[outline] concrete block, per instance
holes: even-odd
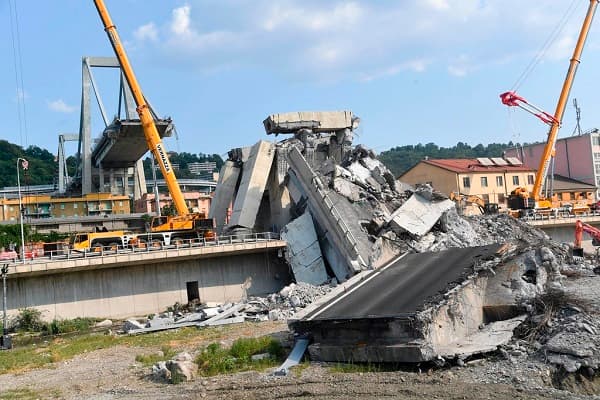
[[[255,224],[262,197],[265,190],[275,151],[272,143],[261,141],[253,146],[248,161],[244,163],[241,180],[237,195],[234,203],[232,216],[229,225],[230,227],[240,226],[252,229]]]
[[[227,214],[227,210],[233,200],[235,189],[239,178],[240,170],[233,161],[226,161],[222,167],[219,176],[219,180],[216,187],[215,192],[208,215],[209,218],[214,218],[216,222],[218,232],[221,232],[226,222]]]
[[[291,222],[284,227],[281,232],[281,236],[288,244],[288,254],[291,267],[297,282],[304,282],[316,285],[320,285],[328,280],[318,240],[310,212],[306,211],[302,216]]]
[[[358,186],[347,180],[342,178],[335,178],[333,182],[333,189],[348,199],[353,202],[360,200],[360,189]]]
[[[347,129],[355,129],[358,125],[358,119],[353,117],[352,111],[322,111],[320,112],[294,112],[273,114],[268,116],[263,122],[267,134],[294,133],[301,129],[309,129],[315,132],[330,132]]]
[[[455,207],[454,202],[448,199],[440,202],[431,202],[416,194],[412,196],[390,216],[389,222],[393,229],[405,231],[417,236],[422,236],[429,232],[445,211]]]

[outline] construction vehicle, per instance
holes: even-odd
[[[455,202],[456,202],[459,207],[465,211],[465,215],[484,214],[493,214],[498,213],[498,204],[486,202],[484,199],[479,196],[475,195],[468,195],[456,192],[451,192],[449,198]],[[474,207],[478,212],[472,212]]]
[[[541,189],[547,177],[549,165],[555,153],[555,144],[567,102],[587,36],[598,4],[598,0],[591,0],[571,59],[569,67],[558,101],[554,115],[548,113],[528,102],[513,91],[509,91],[500,95],[502,103],[510,107],[517,106],[539,118],[543,122],[551,126],[537,171],[533,188],[530,194],[525,188],[517,188],[512,192],[508,199],[509,208],[523,210],[546,211],[552,209],[552,201],[541,194]]]
[[[592,245],[596,246],[600,246],[600,229],[588,224],[584,223],[580,220],[577,220],[575,226],[575,237],[573,249],[573,256],[579,257],[583,257],[583,252],[582,241],[584,232],[588,233],[592,238]]]
[[[103,231],[84,233],[78,233],[71,237],[69,245],[70,249],[77,251],[88,251],[99,252],[103,250],[103,249],[115,251],[120,248],[125,248],[129,247],[130,241],[135,238],[135,235],[127,231],[108,231]]]
[[[130,88],[137,107],[137,111],[139,116],[148,148],[157,160],[175,207],[177,215],[173,216],[160,216],[154,217],[151,223],[149,233],[137,236],[137,243],[141,246],[147,243],[162,244],[170,244],[175,240],[193,239],[197,238],[212,239],[215,233],[215,222],[211,219],[207,219],[203,213],[190,213],[166,151],[157,130],[151,110],[142,93],[141,88],[134,73],[120,39],[103,0],[93,0],[99,14],[124,76]]]

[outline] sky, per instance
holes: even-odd
[[[398,146],[432,143],[446,147],[462,142],[471,145],[494,143],[545,141],[548,129],[542,122],[522,110],[501,105],[498,94],[513,89],[532,103],[553,115],[589,0],[405,0],[401,1],[281,0],[105,0],[144,94],[159,115],[173,118],[178,135],[165,141],[168,151],[224,154],[232,148],[246,146],[261,140],[276,140],[265,134],[262,122],[269,114],[294,111],[350,110],[362,119],[355,140],[379,152]],[[83,56],[114,56],[92,0],[10,0],[0,2],[2,73],[0,77],[0,115],[3,120],[1,138],[25,147],[35,144],[56,154],[59,133],[79,133],[81,90],[81,61]],[[581,129],[600,127],[597,69],[600,65],[599,26],[593,24],[567,106],[559,137],[573,135],[577,116],[571,100],[575,97],[581,109]],[[116,71],[94,69],[103,102],[111,117],[117,113],[118,77]],[[104,125],[94,104],[92,118],[93,136],[100,135]],[[66,153],[75,154],[78,144],[70,143]]]

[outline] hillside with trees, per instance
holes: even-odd
[[[503,151],[507,148],[516,146],[513,142],[503,143],[493,143],[486,145],[479,144],[473,147],[460,141],[455,146],[444,148],[432,143],[401,146],[395,147],[380,154],[378,158],[388,166],[395,176],[399,176],[416,164],[427,157],[432,158],[466,158],[489,157],[502,157]],[[56,183],[58,166],[54,154],[37,146],[30,146],[25,149],[17,145],[4,140],[0,140],[0,169],[5,172],[0,175],[0,187],[17,186],[16,165],[17,157],[26,158],[30,164],[27,171],[20,170],[22,186],[31,185],[52,184]],[[170,159],[173,164],[179,164],[179,169],[175,171],[178,178],[198,178],[198,176],[191,174],[188,169],[188,163],[214,161],[216,165],[215,171],[219,171],[224,162],[219,154],[196,154],[185,152],[177,153],[173,152],[169,154]],[[151,179],[151,157],[146,157],[143,162],[147,179]],[[69,173],[72,177],[75,170],[76,159],[73,155],[67,158]],[[162,177],[158,170],[158,178]]]
[[[456,158],[498,157],[502,157],[503,151],[507,148],[516,146],[512,141],[506,144],[494,143],[486,145],[479,144],[473,147],[460,141],[457,145],[448,148],[440,147],[433,143],[399,146],[383,152],[379,154],[378,158],[389,168],[396,177],[398,177],[422,160],[427,157],[431,159]]]
[[[4,172],[0,176],[0,187],[13,186],[17,186],[17,158],[21,157],[28,160],[28,170],[20,169],[20,173],[21,185],[25,186],[30,185],[53,184],[57,175],[57,165],[54,154],[37,146],[30,146],[24,149],[20,146],[11,143],[5,140],[0,140],[0,170]]]
[[[177,178],[185,179],[192,178],[199,178],[198,176],[189,172],[188,168],[188,164],[198,162],[209,162],[211,161],[216,163],[216,167],[213,172],[218,172],[225,161],[217,154],[205,154],[201,153],[195,154],[184,152],[179,153],[171,152],[170,151],[169,156],[171,163],[179,166],[179,168],[174,170]],[[152,179],[151,162],[151,157],[148,156],[143,160],[146,179]],[[161,179],[162,175],[159,169],[157,169],[157,178]]]

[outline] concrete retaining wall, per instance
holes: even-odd
[[[290,281],[287,267],[266,251],[261,253],[211,258],[181,260],[177,261],[169,260],[153,264],[68,272],[50,275],[13,277],[7,280],[8,310],[10,315],[17,313],[19,308],[34,307],[42,311],[44,319],[86,317],[111,318],[122,318],[159,312],[176,302],[188,303],[186,282],[198,282],[200,301],[205,302],[236,302],[248,295],[264,294],[278,291]]]

